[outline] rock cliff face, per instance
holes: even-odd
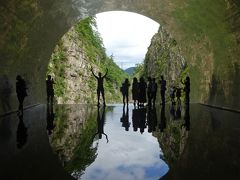
[[[102,72],[103,76],[106,72],[106,68],[110,70],[104,82],[105,88],[105,95],[107,103],[119,102],[121,101],[120,89],[121,83],[127,75],[127,74],[116,65],[111,58],[107,57],[100,38],[96,33],[98,32],[93,32],[90,22],[88,22],[89,17],[88,19],[83,20],[71,28],[62,38],[56,47],[52,55],[49,66],[48,70],[48,74],[52,75],[56,82],[55,87],[55,94],[56,100],[58,104],[65,104],[88,103],[96,103],[97,98],[96,91],[97,82],[95,78],[91,72],[91,66],[94,72],[98,77],[98,72]],[[89,30],[89,34],[85,33]],[[114,73],[117,73],[116,77]]]
[[[164,75],[164,77],[167,81],[167,85],[168,87],[172,85],[176,86],[180,85],[180,80],[188,73],[188,69],[187,64],[183,56],[182,56],[180,48],[177,43],[175,39],[162,27],[160,27],[158,31],[153,37],[147,53],[145,57],[144,64],[144,73],[146,76],[150,76],[155,77],[159,80],[161,75]]]

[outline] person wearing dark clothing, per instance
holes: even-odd
[[[139,87],[139,97],[138,102],[139,100],[139,106],[144,106],[144,103],[146,103],[146,90],[147,86],[146,82],[145,82],[143,77],[140,78]]]
[[[147,90],[148,105],[149,106],[151,107],[152,101],[152,89],[151,91],[152,85],[152,78],[150,77],[148,77]]]
[[[103,110],[101,118],[100,117],[100,109],[98,105],[98,109],[97,120],[98,130],[93,136],[93,141],[97,134],[98,134],[99,139],[102,139],[102,135],[105,135],[107,142],[108,143],[109,142],[107,134],[104,133],[105,116],[105,107],[104,105]]]
[[[156,81],[156,79],[154,78],[152,78],[151,91],[151,95],[153,103],[153,106],[155,106],[156,97],[157,93],[157,89],[158,87]]]
[[[20,75],[17,75],[16,80],[17,80],[16,85],[16,90],[17,96],[19,103],[18,111],[19,113],[23,113],[23,103],[24,99],[27,95],[26,89],[27,91],[27,89],[25,81]]]
[[[136,77],[133,78],[132,89],[132,98],[134,102],[134,108],[136,106],[136,102],[137,102],[139,94],[139,90],[138,81]]]
[[[165,81],[163,76],[162,74],[160,82],[161,86],[160,93],[161,95],[162,105],[165,104],[165,98],[166,84],[166,79]]]
[[[103,102],[104,106],[106,106],[104,92],[104,79],[107,75],[108,71],[108,68],[104,76],[103,77],[100,71],[98,74],[98,76],[95,75],[92,68],[91,67],[91,71],[93,75],[97,80],[97,92],[98,104],[99,107],[100,103],[100,93],[102,94]]]
[[[121,91],[123,96],[123,103],[125,106],[125,100],[126,98],[126,102],[128,106],[129,98],[129,91],[128,93],[130,85],[130,84],[128,79],[126,78],[124,82],[125,83],[122,83]]]
[[[185,98],[185,103],[188,104],[189,104],[190,100],[190,78],[188,75],[183,83],[182,81],[183,85],[184,84]]]
[[[48,75],[48,77],[46,81],[47,95],[47,102],[48,104],[51,100],[51,104],[53,104],[54,92],[53,84],[55,84],[54,81],[50,75]]]

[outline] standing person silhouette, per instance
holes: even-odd
[[[26,89],[27,91],[25,80],[19,75],[17,75],[16,80],[17,80],[16,85],[16,89],[17,97],[19,102],[18,113],[23,114],[23,103],[24,99],[27,95]]]
[[[104,106],[106,106],[104,92],[104,79],[107,75],[108,73],[108,69],[107,69],[105,74],[103,77],[100,71],[98,74],[98,76],[95,75],[93,71],[93,69],[91,66],[91,71],[93,75],[97,80],[97,92],[98,104],[99,107],[100,103],[100,93],[102,94],[103,102]]]
[[[123,103],[125,107],[125,98],[126,100],[127,105],[128,107],[129,96],[128,89],[129,91],[130,84],[128,79],[127,77],[122,85],[122,89],[121,87],[123,98]]]
[[[143,77],[140,78],[139,87],[139,95],[138,99],[139,105],[140,107],[144,107],[144,103],[146,102],[146,91],[147,85]]]
[[[134,108],[136,105],[136,103],[138,99],[139,93],[139,88],[138,81],[136,77],[133,78],[132,89],[132,98],[134,102]]]
[[[148,106],[151,107],[152,103],[152,78],[150,77],[148,77],[148,78],[147,82],[148,80],[147,85],[147,94],[148,102]]]
[[[153,102],[153,106],[155,106],[156,97],[158,85],[157,86],[156,79],[154,78],[152,78],[152,83],[151,92],[152,96],[151,94]]]
[[[50,74],[49,76],[48,74],[48,77],[46,81],[47,95],[47,102],[48,104],[51,100],[51,104],[53,104],[54,92],[53,84],[55,84],[53,79]]]
[[[165,103],[165,98],[166,84],[166,80],[164,80],[164,76],[162,74],[161,76],[161,80],[160,81],[161,87],[160,91],[162,103],[163,106]]]

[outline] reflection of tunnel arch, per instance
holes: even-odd
[[[134,12],[147,16],[162,24],[176,39],[180,46],[187,60],[191,65],[190,74],[195,77],[192,80],[192,90],[195,91],[193,99],[198,101],[205,102],[209,99],[209,90],[213,73],[221,79],[219,86],[224,89],[225,102],[213,101],[212,104],[223,104],[229,106],[237,103],[238,108],[240,100],[233,97],[230,92],[233,92],[235,82],[231,81],[231,76],[235,75],[233,64],[238,62],[238,52],[239,29],[237,25],[239,21],[238,6],[233,0],[224,1],[214,0],[213,1],[201,0],[192,1],[188,0],[182,1],[170,0],[124,0],[120,1],[114,0],[101,0],[95,1],[87,0],[83,1],[79,0],[69,2],[68,0],[34,1],[26,0],[20,1],[14,0],[12,1],[2,1],[0,7],[1,11],[0,16],[1,25],[0,42],[0,50],[1,54],[0,61],[1,67],[0,76],[6,75],[12,85],[14,85],[16,74],[23,74],[29,84],[29,96],[27,100],[29,104],[44,101],[45,86],[44,82],[46,70],[49,58],[57,42],[68,29],[78,20],[89,15],[93,15],[101,12],[113,10],[122,10]],[[11,104],[16,106],[16,96],[13,92],[11,96]]]

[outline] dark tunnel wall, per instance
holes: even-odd
[[[0,77],[1,83],[0,94],[0,114],[16,109],[17,105],[17,100],[15,90],[15,78],[17,74],[23,75],[27,83],[29,96],[26,99],[25,105],[27,105],[45,102],[45,76],[46,70],[50,56],[57,42],[68,30],[76,21],[84,17],[101,12],[113,10],[125,10],[134,12],[148,16],[161,24],[177,41],[188,63],[192,84],[191,98],[195,102],[200,102],[240,109],[239,64],[239,45],[240,35],[239,30],[240,18],[239,3],[234,0],[214,0],[210,1],[206,0],[121,0],[99,0],[97,1],[85,0],[13,0],[5,1],[1,0],[0,5]]]

